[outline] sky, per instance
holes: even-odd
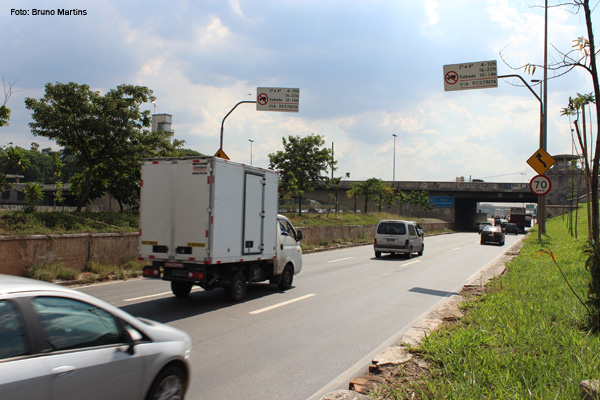
[[[239,101],[256,101],[258,87],[296,88],[300,89],[299,112],[257,111],[254,104],[240,104],[224,122],[223,151],[234,161],[269,167],[268,154],[283,150],[282,137],[320,134],[338,162],[335,177],[349,173],[351,181],[377,178],[387,181],[455,181],[457,177],[495,182],[527,182],[537,174],[526,162],[540,147],[540,103],[517,78],[500,79],[496,88],[444,92],[444,65],[497,60],[498,75],[518,74],[528,81],[544,78],[542,67],[529,75],[522,67],[528,64],[544,64],[544,0],[177,0],[166,1],[146,0],[1,0],[0,9],[0,71],[6,90],[14,83],[7,105],[12,111],[9,127],[0,127],[0,145],[12,144],[29,149],[32,142],[58,151],[57,143],[31,134],[31,111],[25,108],[24,99],[43,97],[45,83],[82,83],[103,94],[123,83],[150,87],[157,101],[141,106],[147,111],[172,114],[174,137],[185,142],[184,147],[212,156],[219,150],[221,122]],[[590,75],[580,68],[561,76],[549,70],[547,152],[552,155],[572,154],[571,124],[560,111],[568,106],[569,98],[593,91]],[[573,40],[586,35],[584,12],[574,13],[571,7],[551,7],[548,12],[548,60],[553,62],[572,49]],[[55,15],[34,15],[35,9],[52,11]],[[57,15],[61,9],[78,10],[71,15]],[[593,23],[600,25],[596,9]]]

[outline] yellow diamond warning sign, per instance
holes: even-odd
[[[533,154],[527,161],[527,162],[539,175],[543,175],[555,162],[552,156],[551,156],[543,149],[541,148]]]
[[[230,160],[230,159],[222,149],[219,149],[214,156],[215,157],[223,159]]]

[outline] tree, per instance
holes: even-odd
[[[18,173],[24,171],[30,164],[30,162],[23,150],[17,147],[10,146],[6,148],[0,148],[0,192],[7,190],[12,188],[12,184],[6,181],[7,175],[11,173]]]
[[[24,195],[26,204],[25,208],[25,212],[31,213],[31,212],[35,211],[35,207],[44,197],[44,193],[42,187],[36,183],[28,182],[23,190]]]
[[[4,101],[0,108],[0,127],[8,125],[10,117],[11,111],[7,106],[8,101],[14,92],[13,87],[16,82],[8,82],[8,89],[6,85],[3,77],[2,79],[4,92]]]
[[[268,156],[270,161],[269,167],[280,172],[280,187],[299,199],[299,212],[301,213],[303,193],[308,190],[313,190],[320,184],[326,181],[326,177],[320,174],[328,169],[328,165],[337,163],[332,160],[331,149],[321,147],[325,144],[323,137],[319,135],[312,134],[303,138],[299,136],[290,136],[282,138],[284,150],[269,154]]]
[[[429,200],[429,193],[426,191],[412,191],[407,197],[407,201],[412,204],[420,208],[425,211],[434,209]]]
[[[394,204],[397,199],[397,195],[391,183],[387,184],[382,181],[380,181],[375,189],[375,194],[374,199],[378,207],[378,211],[381,212],[384,205],[390,207]]]
[[[130,167],[145,154],[155,154],[153,150],[181,146],[182,142],[167,143],[166,135],[148,131],[151,123],[150,111],[141,111],[140,106],[155,99],[150,89],[142,86],[121,85],[103,95],[90,89],[87,84],[67,83],[46,84],[44,97],[38,100],[30,98],[25,99],[26,107],[32,111],[33,121],[30,125],[33,134],[54,140],[57,144],[72,152],[77,173],[71,179],[71,192],[77,196],[76,204],[78,212],[90,201],[109,191],[109,183],[122,173],[117,169],[125,166]],[[132,185],[131,181],[137,178],[134,174],[124,173],[127,184]]]
[[[333,189],[335,194],[329,194],[330,200],[330,204],[328,208],[327,214],[328,218],[331,211],[331,209],[335,204],[335,210],[336,214],[339,213],[339,205],[338,201],[339,189],[341,181],[344,177],[349,178],[351,173],[347,172],[346,171],[345,176],[336,177],[328,180],[328,185],[329,189]]]
[[[176,152],[177,153],[173,156],[180,157],[190,157],[199,156],[203,156],[205,155],[197,151],[190,149],[177,149]]]
[[[585,115],[585,106],[590,107],[590,103],[594,103],[595,99],[592,93],[584,95],[578,93],[576,98],[569,98],[569,105],[561,110],[561,115],[572,116],[576,117],[573,122],[578,143],[574,143],[576,149],[578,144],[581,150],[582,162],[584,169],[586,188],[587,214],[588,212],[588,238],[592,239],[592,223],[593,219],[591,215],[592,211],[591,202],[591,189],[592,175],[590,157],[590,151],[591,139],[589,145],[587,139],[587,127]],[[579,118],[580,114],[582,118],[582,125],[579,124]]]
[[[348,197],[356,196],[355,197],[361,196],[364,197],[364,213],[366,214],[368,211],[368,201],[378,194],[381,190],[382,183],[381,179],[375,178],[371,178],[365,181],[353,183],[347,193]]]

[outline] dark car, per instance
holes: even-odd
[[[518,234],[519,232],[519,228],[517,224],[513,223],[509,223],[505,226],[504,230],[506,234],[510,233],[514,234]]]
[[[505,244],[505,234],[500,226],[486,226],[481,233],[480,243],[483,245],[484,244],[492,242],[493,243],[497,243],[501,246]]]

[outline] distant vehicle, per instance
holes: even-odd
[[[483,245],[492,242],[497,243],[501,246],[505,244],[505,234],[500,226],[486,226],[481,233],[480,238],[480,243]]]
[[[493,225],[489,222],[480,222],[478,226],[478,232],[481,233],[483,229],[487,226],[491,226]]]
[[[192,340],[186,333],[175,328],[149,320],[136,318],[114,306],[81,292],[46,282],[0,274],[0,397],[5,400],[80,399],[183,399],[187,389],[190,373],[189,359]]]
[[[424,238],[418,231],[418,224],[412,221],[394,220],[381,220],[378,224],[375,235],[374,242],[374,251],[377,258],[381,257],[382,253],[399,254],[404,254],[407,258],[411,258],[415,251],[419,256],[423,254],[424,250]]]
[[[504,229],[505,234],[511,233],[513,234],[517,234],[519,233],[519,229],[517,224],[513,223],[508,223]]]
[[[514,223],[518,226],[519,230],[519,232],[523,233],[525,232],[526,216],[526,212],[525,208],[519,207],[511,207],[510,215],[509,217],[509,221],[510,223]]]
[[[495,219],[494,217],[494,225],[497,226],[501,225],[502,219],[500,217],[496,217]]]

